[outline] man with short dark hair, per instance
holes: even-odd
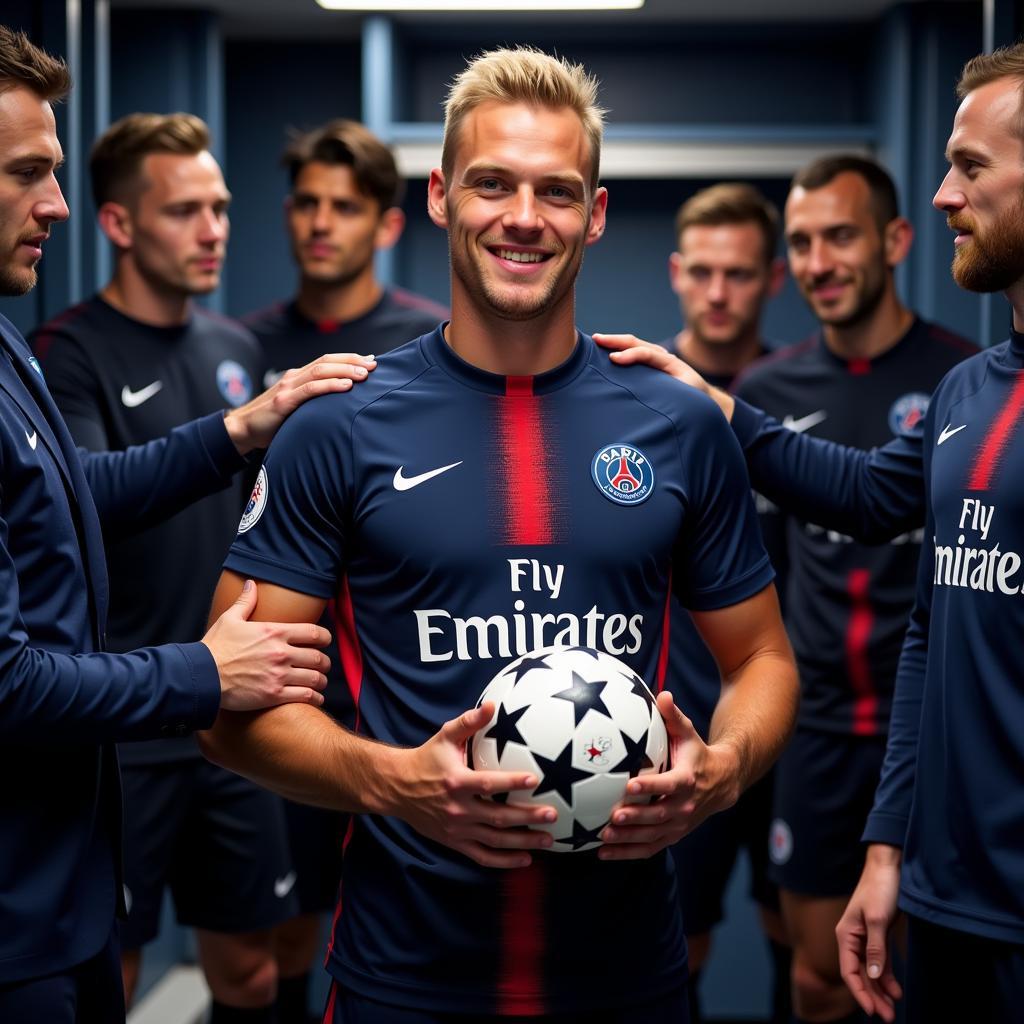
[[[202,642],[180,642],[119,654],[105,653],[108,590],[101,530],[123,535],[158,521],[204,495],[229,486],[247,452],[266,446],[285,416],[308,397],[348,387],[308,366],[253,402],[185,424],[163,438],[125,452],[89,453],[76,448],[25,342],[9,322],[0,317],[0,539],[0,772],[5,780],[0,819],[0,1020],[65,1024],[119,1020],[124,1012],[113,917],[123,902],[120,866],[121,805],[115,742],[178,735],[211,723],[219,707],[254,709],[293,700],[319,704],[328,658],[316,650],[330,639],[317,625],[248,623],[258,593],[250,581],[237,604],[208,630]],[[51,105],[66,95],[71,82],[65,65],[32,45],[24,34],[0,27],[0,291],[16,296],[31,290],[50,229],[69,215],[54,173],[63,158]],[[145,594],[161,586],[152,579]]]
[[[114,274],[100,292],[36,329],[28,338],[44,368],[50,391],[76,442],[91,451],[115,450],[150,441],[194,417],[241,406],[258,390],[263,365],[257,341],[242,326],[210,313],[192,300],[217,288],[229,233],[229,193],[211,149],[207,125],[193,114],[134,113],[118,120],[94,142],[89,160],[98,223],[114,249]],[[122,746],[119,751],[125,797],[125,882],[128,913],[120,933],[125,998],[130,1006],[140,972],[143,947],[157,936],[165,887],[170,887],[180,923],[197,928],[199,959],[213,996],[212,1022],[268,1020],[277,989],[271,929],[295,913],[294,883],[280,798],[207,762],[190,735]],[[127,536],[108,536],[107,553],[111,597],[108,636],[110,650],[125,651],[149,644],[183,641],[201,635],[221,562],[242,509],[245,493],[238,484],[206,497],[159,524]],[[151,579],[162,581],[155,593],[148,587]]]
[[[760,330],[764,304],[783,287],[785,263],[776,256],[780,214],[758,189],[749,184],[723,182],[698,191],[681,205],[676,216],[677,249],[669,258],[670,283],[679,299],[685,327],[661,343],[681,356],[713,384],[728,390],[737,374],[768,350]],[[701,1021],[700,980],[711,946],[711,931],[722,919],[725,892],[739,852],[745,849],[750,861],[751,890],[769,946],[773,970],[772,1022],[789,1024],[790,955],[779,910],[778,889],[768,876],[768,839],[772,809],[772,773],[768,773],[742,795],[735,806],[714,816],[672,848],[688,948],[692,1024]],[[701,736],[708,736],[721,685],[718,668],[683,608],[673,600],[668,685]],[[777,571],[776,539],[762,517],[762,534]]]
[[[406,220],[400,206],[403,185],[392,151],[361,123],[339,118],[293,138],[282,156],[292,189],[285,201],[286,226],[299,276],[298,292],[293,299],[247,315],[242,321],[259,338],[265,365],[264,386],[274,383],[282,368],[307,361],[336,340],[350,351],[380,355],[431,330],[449,315],[445,307],[401,288],[383,285],[375,275],[374,254],[397,244]],[[305,1019],[309,974],[320,946],[320,915],[334,910],[341,876],[342,849],[349,815],[287,801],[286,810],[299,915],[275,930],[279,975],[278,1011],[283,1024]],[[353,698],[342,672],[340,652],[334,647],[325,696],[327,712],[350,727],[356,719]],[[335,633],[336,609],[332,600],[321,623]]]
[[[436,302],[392,286],[383,286],[374,273],[374,254],[397,244],[406,220],[400,207],[402,184],[391,150],[359,122],[338,119],[294,138],[282,158],[288,171],[291,190],[285,202],[286,225],[299,276],[298,292],[292,301],[247,315],[242,321],[255,333],[263,348],[268,367],[263,384],[270,386],[282,369],[315,357],[332,338],[342,341],[349,352],[382,353],[425,333],[447,317],[447,310]]]

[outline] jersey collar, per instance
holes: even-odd
[[[437,366],[454,379],[475,390],[494,395],[513,397],[547,394],[564,387],[579,375],[589,360],[594,344],[590,337],[577,330],[577,341],[571,354],[562,364],[542,374],[524,377],[511,377],[487,372],[465,361],[452,350],[445,340],[443,333],[447,321],[422,338],[421,344],[422,351],[429,362]]]

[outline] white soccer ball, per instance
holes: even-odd
[[[653,695],[641,678],[619,659],[590,648],[560,646],[531,651],[505,667],[487,685],[478,702],[493,701],[497,707],[491,721],[475,734],[467,751],[468,766],[483,770],[526,771],[537,775],[540,784],[530,793],[522,790],[494,797],[511,803],[554,806],[559,813],[555,823],[533,826],[549,832],[554,837],[553,852],[573,852],[600,847],[599,834],[609,822],[612,808],[626,797],[626,785],[636,775],[666,771],[669,759],[668,736]]]

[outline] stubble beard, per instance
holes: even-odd
[[[560,273],[550,277],[539,294],[534,290],[496,287],[481,271],[479,264],[470,257],[463,246],[453,246],[450,241],[449,252],[451,270],[475,304],[492,312],[501,319],[513,322],[525,322],[536,318],[548,312],[571,289],[581,267],[583,258],[582,248],[574,262],[565,266]]]
[[[0,296],[11,297],[17,297],[25,295],[34,288],[38,280],[38,275],[34,267],[16,271],[9,266],[2,266],[0,270]]]

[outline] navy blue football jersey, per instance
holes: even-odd
[[[928,544],[920,563],[916,601],[899,669],[890,736],[882,778],[864,838],[904,846],[900,903],[905,910],[940,925],[1014,943],[1024,942],[1024,788],[1024,671],[1021,658],[1024,612],[1024,335],[1015,332],[1010,340],[967,361],[950,372],[934,396],[925,426],[923,452]]]
[[[1024,412],[1024,335],[1013,331],[1010,340],[962,362],[947,375],[932,397],[922,434],[901,436],[867,453],[795,433],[739,400],[732,426],[745,451],[755,487],[781,501],[786,491],[819,521],[866,539],[884,539],[927,520],[914,606],[896,678],[885,764],[863,839],[903,847],[900,904],[905,910],[943,926],[1015,943],[1024,942],[1024,846],[1021,842],[1021,766],[1024,762],[1024,700],[1019,639],[1024,629],[1024,509],[1024,445],[1020,444]]]
[[[799,724],[805,728],[863,736],[884,735],[887,729],[896,669],[913,597],[922,537],[921,529],[904,532],[882,546],[857,543],[851,536],[797,515],[784,515],[765,501],[762,522],[781,542],[770,548],[773,559],[785,558],[784,614],[800,673],[801,693]],[[970,342],[917,318],[897,343],[872,359],[847,360],[830,351],[819,331],[805,342],[781,349],[749,366],[736,381],[735,392],[796,431],[864,449],[882,445],[894,437],[920,435],[932,391],[953,366],[978,350]]]
[[[620,657],[657,689],[665,683],[667,598],[674,591],[690,609],[711,610],[741,602],[770,584],[773,572],[762,547],[741,453],[715,405],[655,370],[617,367],[583,335],[564,364],[537,377],[495,377],[464,362],[446,345],[441,328],[382,358],[369,380],[351,393],[313,400],[288,419],[271,448],[225,566],[237,572],[338,602],[346,651],[346,673],[358,705],[361,732],[390,744],[417,745],[474,703],[491,677],[513,658],[548,644],[584,644]],[[674,988],[685,975],[685,943],[667,854],[632,863],[603,863],[591,855],[541,854],[526,871],[486,870],[390,817],[358,816],[345,854],[344,887],[328,959],[331,974],[352,990],[387,1003],[461,1013],[534,1014],[618,1006]]]

